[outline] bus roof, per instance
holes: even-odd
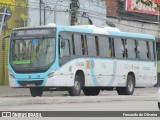
[[[125,37],[134,38],[146,39],[155,40],[155,37],[153,35],[147,34],[134,33],[130,32],[121,32],[118,28],[110,27],[102,26],[104,27],[99,27],[92,25],[84,25],[70,26],[66,26],[53,24],[49,24],[45,26],[33,27],[32,26],[33,30],[35,28],[54,28],[52,27],[56,28],[55,27],[59,30],[57,31],[71,31],[75,32],[90,33],[106,35],[113,36]],[[25,27],[21,28],[16,28],[13,30],[24,29],[30,29],[30,27]]]
[[[83,26],[56,26],[59,30],[60,31],[69,31],[80,32],[89,33],[100,34],[112,36],[126,37],[133,38],[147,39],[148,41],[148,39],[153,40],[155,40],[155,37],[153,35],[147,34],[136,33],[128,32],[121,32],[118,28],[108,27],[98,27],[90,25],[84,26],[86,25],[81,25]]]

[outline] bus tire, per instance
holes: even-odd
[[[100,89],[96,88],[83,88],[83,91],[84,95],[88,96],[92,96],[90,95],[95,96],[99,95],[100,91]]]
[[[132,75],[128,75],[127,80],[126,87],[117,87],[116,89],[118,94],[121,95],[132,95],[134,91],[135,85],[135,80],[133,76]]]
[[[34,88],[30,88],[30,93],[32,97],[40,96],[41,97],[43,93],[43,89],[39,87],[32,87]]]
[[[70,89],[69,88],[69,92],[68,90],[70,96],[79,96],[80,95],[82,86],[80,77],[77,75],[76,74],[74,82],[74,86]]]
[[[160,102],[158,102],[158,106],[160,110]]]

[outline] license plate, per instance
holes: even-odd
[[[33,87],[36,85],[33,83],[27,83],[26,86]]]

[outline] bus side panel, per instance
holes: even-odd
[[[63,65],[55,72],[53,77],[48,79],[47,80],[45,86],[65,87],[70,87],[74,86],[74,79],[77,71],[80,70],[85,72],[85,60],[83,59],[74,59],[76,60],[72,60],[68,62]]]
[[[151,87],[152,85],[152,81],[156,75],[155,76],[156,70],[156,65],[155,67],[154,62],[148,62],[140,61],[139,64],[139,78],[136,83],[137,83],[137,86],[140,87]]]
[[[99,59],[101,58],[91,59],[92,58],[86,60],[86,77],[85,86],[95,86],[102,87],[107,86],[111,84],[112,86],[114,83],[114,79],[112,82],[111,80],[113,73],[113,60],[109,59]]]
[[[119,82],[117,86],[123,87],[126,86],[127,78],[127,77],[129,73],[133,73],[135,75],[135,79],[137,77],[139,73],[137,72],[139,72],[138,68],[138,64],[139,64],[137,60],[136,62],[129,60],[116,60],[117,62],[117,66],[116,70],[117,68],[117,73],[115,75],[119,80]]]
[[[106,73],[104,77],[104,81],[105,79],[104,84],[107,88],[108,87],[117,86],[119,80],[116,75],[115,77],[116,72],[117,74],[117,62],[113,59],[110,60],[108,60],[107,63]]]

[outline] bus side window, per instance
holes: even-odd
[[[136,57],[136,53],[137,51],[135,45],[135,41],[131,39],[127,39],[126,43],[127,41],[127,48],[128,54],[128,58],[135,59]]]
[[[74,38],[75,48],[75,55],[80,56],[82,55],[82,50],[81,37],[79,34],[74,34]]]
[[[138,41],[136,39],[134,43],[135,47],[134,49],[135,53],[135,58],[139,58],[140,57],[139,53],[140,55],[139,50],[138,46],[139,47],[138,45]]]
[[[81,39],[82,49],[82,55],[85,55],[85,42],[84,37],[85,36],[81,35]]]
[[[121,39],[122,43],[122,48],[121,48],[123,56],[124,59],[126,57],[125,44],[125,39]]]
[[[151,55],[151,60],[154,60],[156,58],[155,51],[155,46],[154,42],[150,41],[149,44],[150,51]]]
[[[151,55],[149,45],[149,41],[146,41],[146,47],[147,51],[146,52],[148,60],[149,59],[151,59]]]
[[[113,55],[112,42],[112,38],[109,38],[109,57],[112,57]]]
[[[75,45],[74,38],[74,34],[72,34],[72,50],[74,56],[75,54]]]
[[[124,49],[122,52],[122,46],[123,46],[120,38],[115,38],[114,42],[115,50],[115,57],[118,58],[123,58],[123,51],[124,51],[124,55],[125,55],[125,51]]]
[[[95,45],[96,51],[96,56],[99,56],[99,43],[98,38],[99,37],[95,36],[95,43],[96,47]]]
[[[99,51],[100,57],[110,57],[109,54],[110,56],[109,49],[109,41],[107,37],[99,37],[99,49],[100,47]]]
[[[113,37],[112,40],[112,55],[113,53],[112,57],[115,57],[115,41]]]
[[[88,54],[88,49],[87,40],[87,36],[85,35],[84,43],[85,47],[85,52],[87,56]]]
[[[61,51],[62,57],[65,56],[70,56],[70,45],[69,40],[63,39],[61,41],[61,46],[64,46],[60,48],[63,49]]]
[[[90,57],[96,56],[96,46],[94,40],[95,42],[95,37],[90,35],[87,35],[87,39],[88,51],[88,56],[92,56]]]
[[[147,55],[147,51],[146,47],[147,49],[146,45],[146,41],[141,41],[143,40],[139,41],[139,47],[142,48],[138,51],[140,51],[140,59],[146,60],[147,58],[148,60]]]

